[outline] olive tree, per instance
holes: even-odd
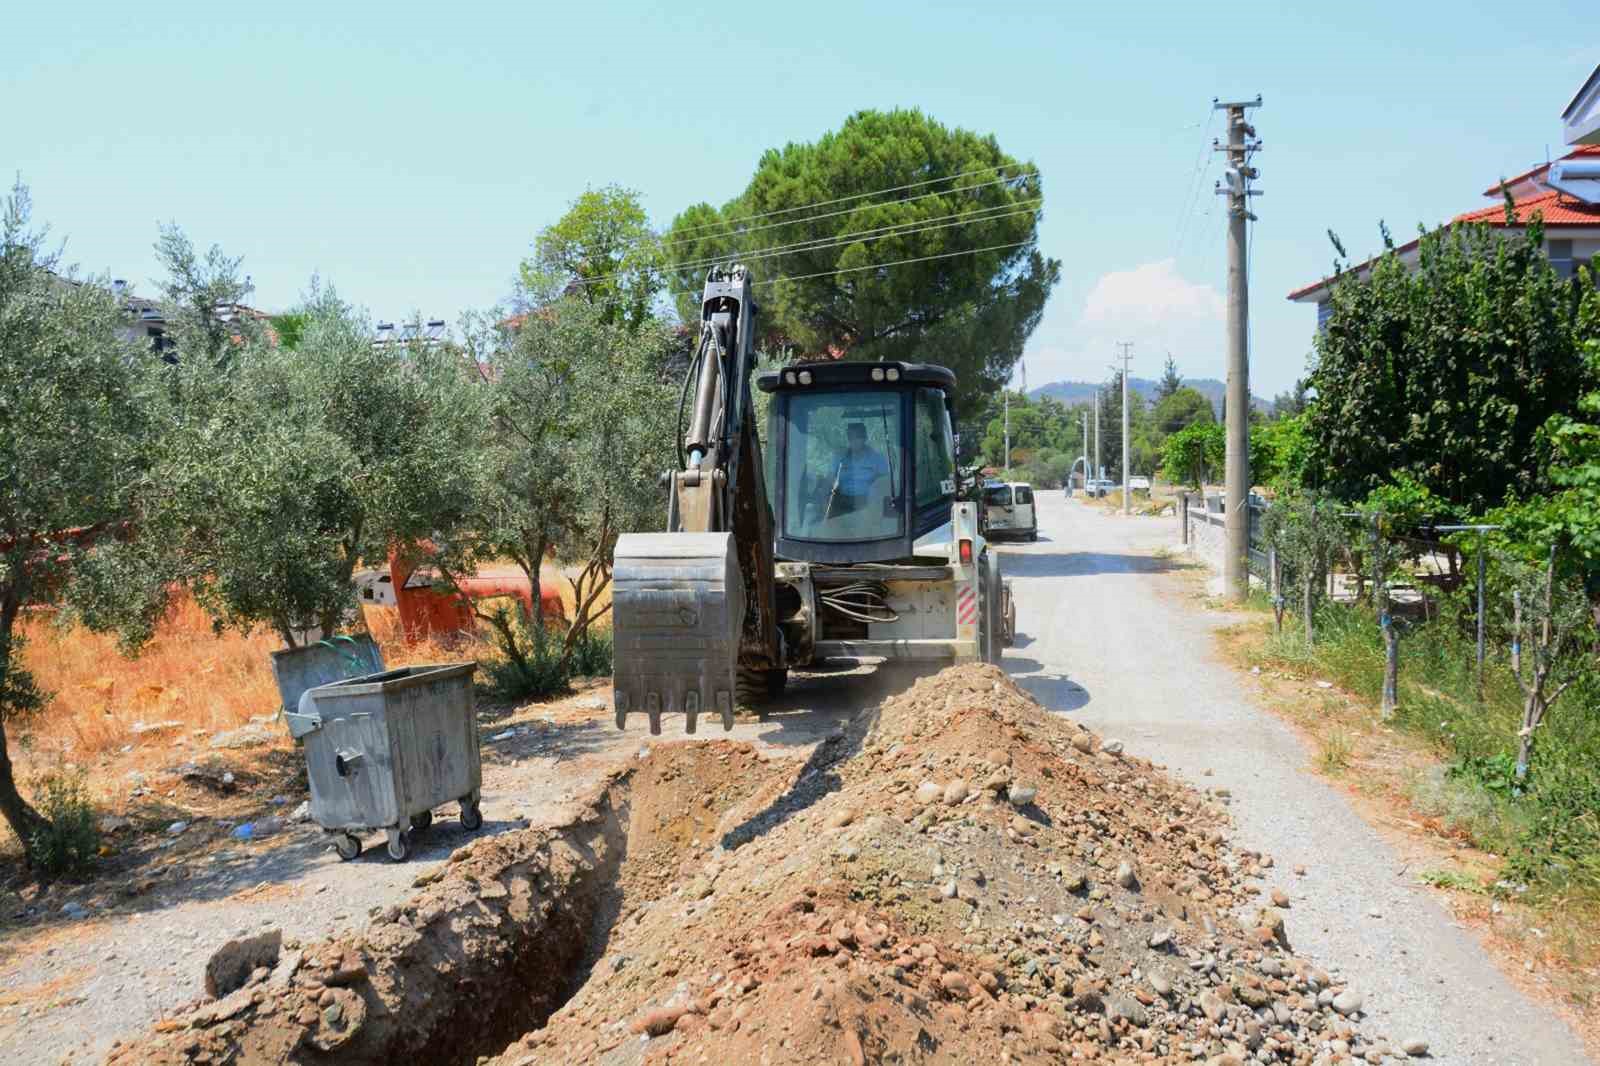
[[[1281,495],[1266,512],[1263,524],[1263,536],[1273,545],[1294,574],[1303,620],[1305,642],[1309,647],[1315,640],[1314,617],[1320,583],[1328,571],[1335,554],[1346,542],[1346,528],[1335,503],[1309,494]]]
[[[20,663],[18,622],[25,607],[59,602],[73,593],[82,554],[94,538],[119,534],[143,458],[141,449],[146,427],[141,392],[152,361],[126,338],[118,304],[102,280],[81,281],[60,266],[39,232],[30,228],[30,198],[19,181],[5,202],[0,232],[0,809],[33,863],[45,820],[18,792],[6,742],[5,723],[42,708],[46,698]]]
[[[278,347],[264,332],[225,340],[226,358],[216,360],[204,346],[204,323],[178,337],[178,364],[166,370],[168,388],[159,390],[160,433],[150,468],[133,495],[139,536],[129,544],[111,546],[92,561],[106,591],[91,622],[117,622],[133,644],[147,638],[160,606],[174,587],[188,589],[218,627],[248,631],[266,625],[292,648],[311,630],[331,635],[357,603],[352,577],[360,561],[384,559],[392,543],[422,539],[453,522],[472,497],[473,477],[466,459],[483,424],[460,351],[440,344],[375,344],[369,321],[329,289],[314,284],[299,314],[304,318],[296,348]]]
[[[447,573],[461,573],[490,558],[512,558],[537,591],[548,558],[572,568],[576,610],[559,654],[563,667],[593,623],[609,608],[600,599],[610,580],[613,547],[619,533],[663,527],[666,497],[659,478],[672,464],[676,390],[659,369],[675,342],[667,328],[652,319],[631,326],[610,320],[603,306],[568,296],[511,321],[481,316],[465,330],[471,361],[481,368],[490,429],[473,464],[480,473],[479,500],[438,561]],[[528,652],[507,615],[480,613],[495,628],[503,652],[514,664],[525,665]],[[544,640],[542,605],[536,593],[531,624],[536,640]]]
[[[1515,775],[1520,782],[1528,775],[1539,729],[1550,710],[1572,684],[1593,668],[1593,632],[1588,600],[1581,578],[1575,575],[1569,560],[1564,560],[1553,544],[1541,564],[1511,557],[1498,560],[1502,583],[1510,588],[1516,609],[1516,640],[1520,646],[1524,624],[1531,633],[1531,669],[1517,671],[1517,679],[1524,697]]]

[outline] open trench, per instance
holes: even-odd
[[[151,1033],[114,1047],[107,1063],[392,1063],[402,1061],[473,1064],[539,1028],[581,988],[619,918],[676,889],[690,855],[709,847],[721,815],[784,770],[740,743],[659,745],[650,756],[601,783],[565,825],[528,829],[474,842],[418,878],[422,889],[412,898],[381,913],[365,931],[280,954],[273,966],[261,966],[242,987],[157,1025]]]

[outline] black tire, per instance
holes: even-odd
[[[982,662],[999,664],[1002,656],[999,617],[997,606],[999,591],[990,574],[990,557],[986,550],[978,559],[979,585],[979,620],[978,633],[979,655]]]
[[[350,861],[356,859],[362,854],[363,846],[359,838],[351,834],[345,833],[334,835],[334,848],[342,861]]]
[[[740,667],[737,678],[736,701],[740,707],[755,709],[781,697],[786,689],[788,673],[787,668],[773,669],[761,669]]]
[[[1029,531],[1027,538],[1029,542],[1037,542],[1038,538],[1038,533],[1037,526]]]
[[[423,832],[429,829],[432,825],[433,817],[431,811],[425,811],[411,817],[410,822],[412,830],[418,832]]]
[[[460,816],[460,822],[463,828],[470,832],[481,828],[483,821],[479,804],[474,803],[469,805],[463,805]]]
[[[402,833],[389,840],[386,845],[387,852],[392,859],[397,862],[403,862],[408,858],[410,851],[410,842],[408,836]]]

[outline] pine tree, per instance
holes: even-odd
[[[1179,373],[1174,359],[1169,352],[1166,359],[1162,378],[1158,382],[1155,399],[1156,405],[1166,399],[1183,387],[1182,379]]]

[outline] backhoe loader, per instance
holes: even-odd
[[[701,713],[716,713],[731,730],[736,706],[752,706],[782,693],[789,669],[825,663],[912,660],[941,664],[974,661],[998,662],[1015,626],[1011,591],[979,531],[978,504],[961,496],[951,413],[955,376],[944,367],[900,362],[813,361],[755,373],[755,306],[748,270],[734,265],[711,269],[704,286],[699,344],[683,386],[678,417],[679,467],[662,478],[668,490],[666,532],[625,534],[617,542],[614,569],[615,709],[619,729],[630,713],[645,713],[652,733],[660,734],[662,713],[681,713],[691,734]],[[752,383],[770,397],[764,443],[756,430]]]

